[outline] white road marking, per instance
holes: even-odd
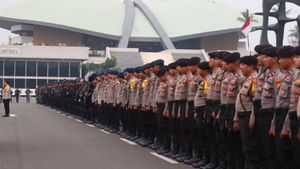
[[[75,120],[78,122],[84,122],[78,119]]]
[[[73,119],[73,117],[71,116],[67,116],[68,118]]]
[[[178,162],[171,159],[167,157],[160,155],[155,152],[150,152],[151,155],[152,153],[152,155],[157,157],[172,164],[178,164]]]
[[[124,138],[121,138],[119,139],[131,145],[138,145],[136,143],[131,141]]]
[[[14,114],[10,114],[10,117],[16,117],[18,115]]]
[[[109,135],[110,133],[102,129],[98,130],[104,133]]]
[[[85,124],[90,127],[94,127],[96,126],[89,124]]]

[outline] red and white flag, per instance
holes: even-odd
[[[246,36],[251,32],[252,28],[251,18],[249,16],[241,29],[241,32]]]

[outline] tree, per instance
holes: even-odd
[[[119,70],[117,71],[122,70],[118,67],[116,67],[117,63],[117,61],[116,57],[112,56],[111,58],[107,58],[104,63],[99,64],[91,63],[86,63],[81,65],[81,67],[84,73],[85,71],[85,74],[88,74],[92,72],[103,72],[107,70],[113,69],[114,70]]]
[[[250,13],[249,9],[244,10],[246,11],[241,12],[241,15],[243,16],[238,17],[237,20],[243,23],[245,23],[248,18],[250,18],[251,22],[255,23],[259,23],[257,22],[259,21],[254,18],[254,14],[252,13]]]
[[[290,35],[289,33],[288,37],[289,39],[289,43],[293,44],[292,45],[296,46],[298,45],[299,37],[299,29],[298,25],[295,25],[293,29],[289,30]]]

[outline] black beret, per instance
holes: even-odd
[[[118,75],[119,78],[124,78],[124,72],[119,72]]]
[[[210,52],[207,54],[211,57],[209,58],[215,58],[216,56],[216,52]]]
[[[264,54],[264,49],[270,47],[271,47],[273,46],[268,44],[266,45],[257,45],[254,50],[256,51],[256,53],[260,54]]]
[[[118,75],[119,72],[114,70],[110,70],[106,73],[113,75]]]
[[[138,67],[137,67],[135,72],[139,73],[144,72],[144,67],[142,66]]]
[[[188,65],[188,59],[181,59],[177,61],[177,65],[181,67],[189,66]]]
[[[177,65],[177,63],[175,62],[173,62],[168,65],[169,69],[176,69]]]
[[[300,55],[300,46],[296,47],[295,46],[294,51],[295,55]]]
[[[284,46],[278,49],[278,57],[281,58],[286,58],[291,57],[295,55],[294,51],[294,47],[290,46]]]
[[[148,63],[143,66],[144,68],[144,70],[149,69],[153,66],[149,63]]]
[[[188,60],[188,64],[189,66],[196,65],[200,62],[201,59],[198,57],[193,57]]]
[[[248,65],[252,65],[256,66],[258,62],[257,58],[254,56],[245,56],[240,58],[240,63]]]
[[[268,47],[264,49],[263,52],[266,56],[273,57],[277,57],[278,53],[278,48],[274,47]]]
[[[134,69],[132,68],[126,68],[124,71],[124,73],[133,73],[134,71]]]
[[[156,60],[151,63],[155,66],[158,65],[156,66],[163,65],[164,65],[164,60],[160,59]]]
[[[211,70],[211,69],[208,62],[202,62],[198,64],[198,67],[203,70]]]
[[[236,52],[232,52],[234,53],[231,53],[227,55],[226,56],[225,58],[224,56],[224,61],[227,63],[233,63],[240,59],[240,53]]]
[[[216,53],[216,58],[224,60],[223,59],[229,54],[231,53],[226,51],[225,51],[221,51]]]
[[[169,69],[168,66],[162,66],[158,72],[156,74],[157,77],[160,77],[164,75],[168,72]]]

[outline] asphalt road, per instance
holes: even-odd
[[[95,127],[84,123],[71,117],[66,116],[61,113],[43,106],[32,103],[28,104],[23,102],[18,104],[14,103],[11,106],[11,111],[12,117],[6,118],[0,117],[0,169],[191,169],[193,167],[167,159],[161,158],[151,154],[153,150],[121,140],[118,135],[106,133]],[[0,112],[1,116],[4,114],[3,104],[0,104]]]

